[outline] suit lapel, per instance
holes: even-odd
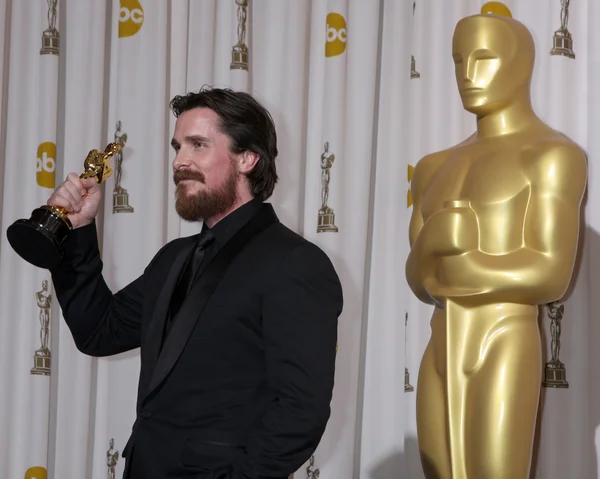
[[[155,389],[159,386],[169,373],[181,354],[206,304],[224,275],[231,262],[249,241],[272,224],[278,221],[271,205],[265,204],[261,210],[228,242],[206,266],[201,276],[191,289],[178,314],[161,350],[148,387],[145,392],[142,401]],[[161,311],[156,310],[154,320],[161,319],[163,326],[174,285],[169,284],[169,290],[165,284],[165,296],[166,306],[161,303]],[[187,252],[178,256],[177,261],[181,263],[174,276],[174,280],[169,276],[168,281],[176,282],[180,270],[190,249],[186,248]],[[163,329],[151,331],[156,337],[151,339],[153,345],[157,342],[159,346],[162,340]]]
[[[158,297],[149,326],[145,346],[146,366],[148,366],[148,371],[152,371],[159,355],[163,338],[163,334],[173,292],[186,261],[194,245],[193,239],[197,236],[191,237],[189,242],[186,243],[176,257]]]

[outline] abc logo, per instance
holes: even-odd
[[[342,54],[346,50],[347,33],[346,22],[343,16],[337,13],[328,13],[326,20],[326,36],[325,53],[326,57],[330,57]]]
[[[138,0],[121,0],[120,4],[119,19],[119,31],[118,35],[120,38],[133,36],[141,29],[144,19],[144,14],[142,6]]]
[[[482,5],[481,10],[481,14],[492,14],[509,17],[512,17],[512,14],[510,10],[504,3],[497,1],[489,1]]]
[[[47,479],[47,471],[44,467],[36,466],[28,469],[25,473],[24,479]]]
[[[43,142],[38,146],[37,155],[36,177],[37,183],[40,186],[48,188],[55,188],[56,150],[56,145],[51,142]]]

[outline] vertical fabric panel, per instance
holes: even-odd
[[[386,1],[383,5],[379,81],[376,152],[373,179],[371,222],[372,238],[370,248],[371,264],[368,274],[368,305],[364,342],[364,382],[359,394],[363,395],[362,414],[362,429],[357,441],[360,445],[360,468],[355,470],[355,477],[393,477],[406,469],[406,421],[411,412],[406,405],[413,403],[405,390],[405,316],[403,312],[407,297],[403,263],[408,245],[406,230],[408,211],[406,207],[406,172],[409,158],[403,152],[408,136],[411,121],[408,109],[410,77],[408,67],[410,62],[411,6],[403,2]],[[395,251],[394,257],[390,257],[389,251]]]
[[[105,188],[103,247],[104,276],[112,291],[116,292],[137,278],[163,244],[165,237],[166,185],[169,180],[167,150],[168,101],[167,40],[169,11],[167,2],[121,0],[119,8],[113,3],[110,67],[109,102],[105,144],[120,138],[125,141],[125,148],[114,158],[113,175],[107,180]],[[135,408],[140,364],[138,349],[99,360],[99,372],[106,382],[106,429],[100,426],[94,440],[101,446],[94,449],[96,455],[102,448],[105,458],[112,438],[115,449],[122,451],[130,435],[136,416]],[[106,470],[106,457],[102,463],[95,464],[94,471]],[[121,460],[115,470],[121,475],[124,464]]]
[[[309,75],[310,3],[287,0],[279,2],[272,2],[268,0],[252,0],[253,29],[252,38],[253,44],[252,69],[251,73],[253,92],[271,113],[277,129],[278,157],[276,162],[279,181],[270,202],[277,205],[277,212],[280,219],[287,226],[298,232],[302,232],[305,172],[305,161],[306,147],[303,141],[307,126],[308,79]]]
[[[61,5],[61,15],[65,22],[61,29],[61,54],[64,83],[58,87],[61,91],[58,120],[63,122],[60,129],[63,133],[58,138],[57,145],[60,176],[56,176],[56,186],[60,184],[69,172],[81,174],[85,157],[91,149],[103,149],[103,123],[105,75],[105,41],[107,5],[91,0],[80,1],[62,0]],[[53,331],[58,331],[58,346],[57,371],[53,374],[57,382],[56,405],[56,430],[53,436],[55,451],[54,477],[90,477],[92,458],[88,453],[92,450],[95,427],[95,410],[96,404],[93,392],[96,388],[95,359],[84,355],[76,349],[70,331],[61,317],[57,317]]]
[[[2,205],[2,234],[0,250],[0,283],[2,287],[0,294],[0,384],[0,402],[3,406],[0,415],[0,426],[4,432],[0,445],[0,476],[13,477],[25,477],[27,470],[45,473],[47,468],[47,446],[51,357],[49,352],[48,315],[48,298],[40,298],[40,308],[36,292],[51,294],[51,287],[42,282],[47,278],[47,273],[28,264],[18,257],[6,241],[6,228],[19,218],[28,218],[32,210],[45,201],[43,188],[38,185],[37,165],[39,139],[42,134],[39,113],[48,114],[41,104],[44,90],[50,95],[57,78],[48,78],[49,89],[45,90],[41,78],[44,66],[53,68],[40,59],[41,33],[47,26],[47,4],[41,3],[34,9],[23,3],[12,3],[10,13],[10,52],[3,82],[7,82],[7,117],[4,149],[1,153],[5,160]]]

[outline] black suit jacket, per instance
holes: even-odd
[[[309,459],[319,443],[329,417],[333,385],[338,316],[342,309],[342,289],[337,275],[327,256],[317,247],[281,224],[269,204],[261,204],[250,218],[203,266],[203,273],[184,302],[164,343],[162,334],[173,288],[198,235],[174,240],[160,250],[140,277],[113,296],[103,279],[95,224],[75,229],[65,245],[65,260],[51,272],[57,298],[79,351],[92,356],[108,356],[141,347],[141,359],[136,422],[123,454],[127,461],[125,477],[133,479],[169,478],[284,479]]]

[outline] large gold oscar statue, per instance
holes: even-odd
[[[431,324],[431,339],[424,354],[418,378],[417,419],[420,452],[425,475],[431,479],[525,479],[529,477],[542,373],[541,339],[537,321],[539,306],[563,297],[572,277],[578,244],[580,208],[588,177],[585,153],[574,143],[542,122],[531,107],[530,86],[535,54],[532,36],[522,24],[508,17],[476,15],[458,21],[452,43],[458,89],[465,109],[477,117],[477,131],[455,147],[423,157],[417,164],[411,184],[414,206],[410,228],[411,249],[406,266],[407,279],[414,294],[422,301],[435,306]]]

